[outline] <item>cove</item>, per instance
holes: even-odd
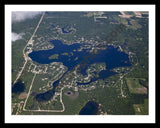
[[[62,33],[69,33],[73,31],[71,30],[66,31],[65,28],[62,28]]]
[[[108,77],[114,75],[118,73],[115,72],[106,70],[102,70],[99,74],[99,77],[90,78],[92,79],[88,82],[86,83],[75,82],[77,83],[77,87],[79,85],[86,85],[98,80],[99,79],[103,79],[103,80]]]
[[[54,47],[53,49],[45,50],[34,51],[29,54],[28,56],[34,61],[41,64],[48,64],[54,62],[62,62],[64,66],[68,67],[68,71],[64,73],[66,73],[71,70],[76,66],[82,62],[84,62],[84,57],[88,56],[92,56],[91,53],[90,54],[87,50],[89,49],[84,49],[80,51],[78,50],[82,44],[78,44],[78,43],[70,45],[64,44],[59,40],[51,40],[50,43],[51,43],[55,46]],[[103,70],[99,73],[99,77],[97,78],[92,78],[90,82],[86,83],[78,83],[77,81],[77,85],[84,84],[88,84],[95,81],[99,79],[104,79],[117,73],[110,71],[112,69],[118,67],[131,66],[131,64],[129,60],[128,54],[124,53],[125,52],[118,51],[118,47],[116,48],[110,45],[104,50],[99,51],[97,55],[96,53],[94,56],[94,59],[89,59],[86,64],[84,68],[84,65],[82,69],[80,66],[80,73],[83,75],[87,75],[86,71],[89,65],[96,63],[106,63],[106,69],[108,70]],[[53,89],[48,91],[49,92],[42,93],[37,95],[36,98],[38,101],[42,101],[49,100],[53,96],[55,92],[55,88],[58,86],[59,82],[62,77],[61,78],[53,83]],[[55,54],[58,54],[58,58],[54,59],[50,59],[49,57]]]
[[[65,72],[62,77],[54,82],[52,86],[53,86],[53,89],[47,91],[43,93],[40,93],[35,96],[35,99],[39,102],[49,101],[53,96],[55,94],[55,90],[58,85],[60,80],[62,79],[65,74]]]
[[[78,64],[80,64],[83,60],[84,62],[84,57],[87,56],[91,55],[88,51],[87,53],[87,49],[83,49],[82,51],[78,51],[79,47],[80,49],[81,44],[75,43],[77,44],[68,45],[64,44],[59,40],[53,40],[49,42],[54,45],[54,49],[35,51],[31,52],[28,56],[34,61],[39,63],[42,64],[48,64],[52,62],[62,62],[68,69],[68,71],[72,69]],[[94,59],[89,60],[83,69],[79,71],[82,75],[86,75],[86,69],[87,69],[89,65],[96,63],[106,62],[106,69],[109,70],[118,67],[131,66],[131,64],[129,60],[128,54],[118,51],[118,47],[116,48],[115,48],[112,46],[106,46],[108,47],[104,50],[102,50],[97,54],[95,54]],[[50,56],[54,54],[59,54],[58,59],[49,59]],[[69,55],[65,55],[61,53],[66,53]]]

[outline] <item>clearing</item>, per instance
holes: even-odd
[[[147,94],[147,88],[142,85],[139,83],[139,79],[143,79],[141,78],[127,78],[126,80],[130,93],[144,94]]]

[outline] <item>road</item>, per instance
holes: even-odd
[[[32,46],[34,41],[33,38],[35,35],[35,34],[37,31],[41,22],[42,22],[43,18],[45,14],[46,13],[43,13],[34,31],[30,39],[26,45],[23,50],[23,55],[25,60],[24,64],[22,68],[18,74],[16,80],[14,81],[14,85],[20,77],[29,59],[30,58],[26,55],[25,50],[28,45],[28,44],[32,44]],[[27,102],[30,95],[31,90],[35,79],[37,73],[35,72],[30,86],[27,97],[24,103],[23,107],[23,111],[28,111],[43,112],[63,112],[65,109],[65,107],[62,100],[62,92],[64,88],[65,87],[61,88],[60,97],[60,101],[62,105],[63,109],[61,110],[39,110],[41,109],[35,110],[27,110],[25,109],[26,105]],[[36,64],[35,67],[36,69]]]
[[[26,45],[23,50],[23,55],[25,60],[24,64],[22,68],[18,74],[17,77],[13,83],[14,85],[20,77],[25,67],[27,62],[29,59],[26,55],[25,50],[28,45],[29,44],[33,43],[33,36],[34,38],[36,31],[37,33],[37,29],[38,29],[41,22],[45,14],[45,12],[44,12],[41,17],[32,35],[30,39]]]
[[[120,80],[121,84],[120,82],[121,86],[120,88],[122,97],[126,98],[124,97],[126,97],[123,92],[123,88],[122,90],[123,86],[123,77],[135,69],[135,67],[134,66],[137,66],[139,64],[138,59],[135,53],[129,52],[129,58],[131,61],[131,55],[134,55],[136,58],[136,63],[134,64],[135,65],[131,67],[133,68],[129,69],[131,70],[123,74],[121,74],[119,80],[116,80],[118,81],[114,84],[117,85]],[[122,49],[121,49],[122,51],[124,50]]]
[[[30,94],[30,92],[32,88],[33,83],[36,76],[36,73],[35,73],[32,80],[28,93],[27,97],[24,103],[23,109],[25,112],[26,108],[25,110],[26,103]]]
[[[60,97],[60,101],[62,105],[62,108],[64,109],[60,110],[41,110],[40,108],[37,110],[26,110],[25,107],[26,103],[28,99],[29,95],[27,97],[23,107],[23,111],[27,111],[36,112],[64,112],[65,111],[65,107],[63,102],[62,99],[62,93],[64,92],[62,92],[64,88],[64,87],[61,88]],[[32,87],[30,87],[29,93],[30,95],[30,91]],[[34,80],[31,81],[33,82]],[[32,83],[32,84],[33,84],[33,83]]]
[[[120,76],[121,84],[121,93],[122,97],[126,97],[123,93],[123,88],[122,90],[123,83],[123,79],[124,75],[122,76]]]
[[[61,112],[65,111],[65,107],[63,102],[62,99],[62,93],[64,92],[62,92],[64,88],[64,87],[61,88],[60,97],[60,101],[62,105],[63,108]]]

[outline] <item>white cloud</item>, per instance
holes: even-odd
[[[16,41],[17,40],[24,39],[21,37],[25,34],[23,33],[18,34],[13,32],[12,32],[12,42]]]
[[[36,11],[14,11],[16,12],[12,12],[12,22],[19,22],[24,20],[28,18],[32,18],[39,14],[43,13],[39,11],[40,12]]]

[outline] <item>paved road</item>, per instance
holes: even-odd
[[[62,108],[64,109],[60,110],[40,110],[42,109],[34,110],[26,110],[25,108],[26,102],[29,96],[29,94],[25,102],[23,107],[23,111],[27,111],[36,112],[64,112],[65,111],[65,107],[63,102],[62,99],[62,93],[64,92],[62,92],[64,88],[64,87],[61,88],[60,97],[60,101],[62,105]],[[33,81],[33,80],[32,79],[32,81]]]
[[[25,107],[31,91],[34,81],[35,77],[36,77],[36,73],[35,73],[32,80],[28,93],[27,97],[24,103],[23,110],[24,111],[28,111],[43,112],[63,112],[65,109],[65,107],[62,100],[62,92],[64,88],[64,86],[61,90],[60,95],[60,101],[62,105],[63,109],[61,110],[39,110],[41,109],[35,110],[26,110]],[[23,50],[23,54],[24,56],[25,62],[20,72],[19,72],[17,77],[15,81],[14,82],[15,84],[17,80],[18,80],[22,73],[25,67],[27,62],[29,59],[26,55],[25,50],[28,44],[32,44],[33,42],[33,37],[34,37],[36,32],[38,29],[41,22],[43,18],[45,13],[43,13],[40,19],[36,28],[35,28],[34,32],[31,37],[27,44],[26,45]],[[36,65],[35,66],[36,68]]]
[[[13,84],[15,84],[20,77],[24,69],[29,58],[26,56],[25,50],[28,44],[33,43],[33,37],[34,37],[37,30],[38,29],[41,22],[45,14],[46,13],[43,13],[39,21],[37,26],[34,31],[34,32],[31,37],[30,39],[26,45],[23,50],[23,54],[25,61],[25,62],[20,72],[19,72],[17,77]]]
[[[32,80],[28,93],[27,97],[24,103],[23,109],[25,112],[26,109],[25,108],[28,98],[30,94],[30,92],[32,88],[33,83],[36,76],[36,73],[35,73]]]

